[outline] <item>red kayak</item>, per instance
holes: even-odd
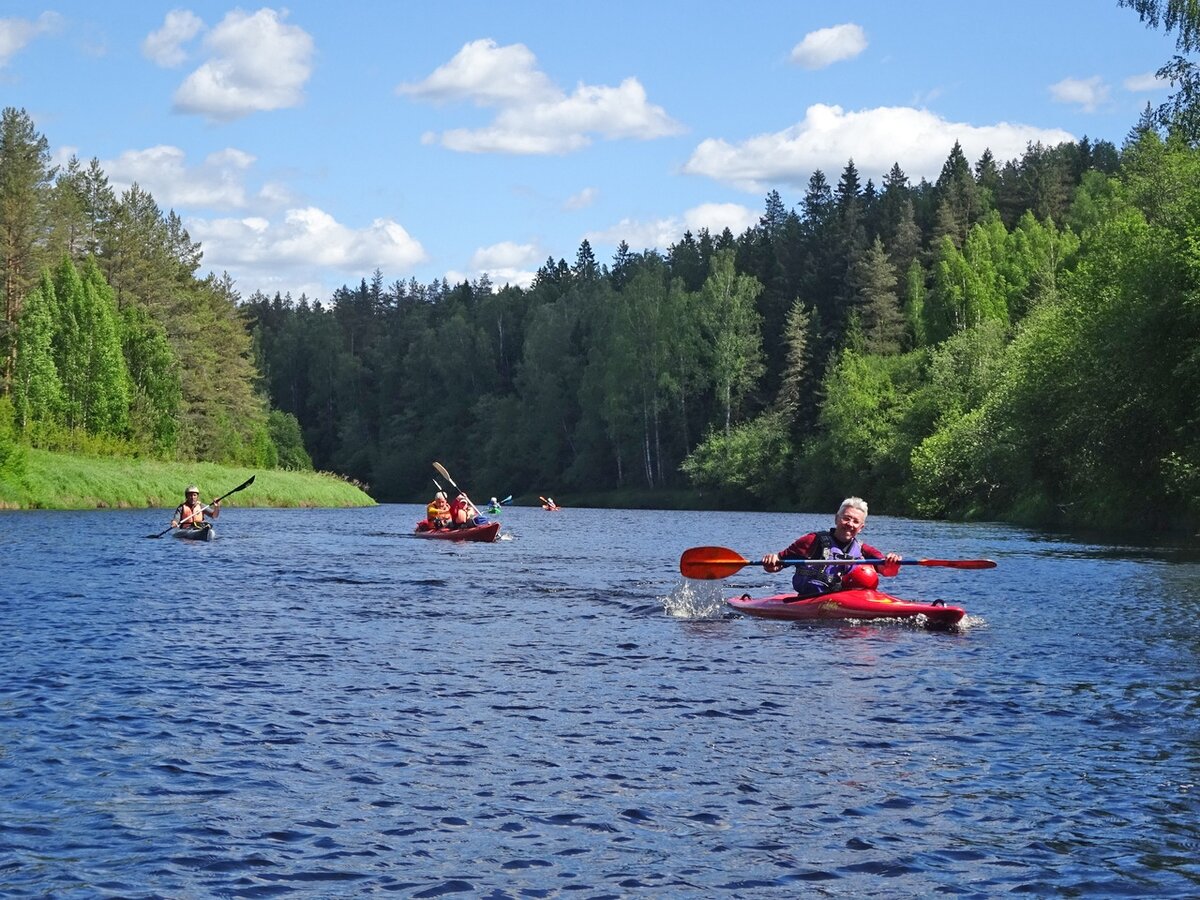
[[[490,522],[480,525],[474,525],[463,528],[432,528],[427,520],[421,520],[417,524],[416,536],[421,537],[456,541],[492,542],[496,540],[500,527],[500,521]]]
[[[966,613],[962,607],[945,605],[941,600],[929,604],[905,601],[876,590],[850,589],[799,599],[793,594],[783,594],[762,598],[752,598],[747,595],[725,599],[728,605],[748,615],[767,618],[795,620],[821,620],[844,619],[863,620],[925,617],[926,624],[931,627],[945,627],[959,622]]]

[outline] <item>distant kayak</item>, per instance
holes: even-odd
[[[205,523],[195,527],[186,527],[178,528],[173,531],[173,536],[180,539],[198,541],[210,541],[215,539],[216,535],[215,530],[211,524]]]
[[[955,624],[963,618],[965,611],[962,607],[944,605],[941,601],[927,604],[902,600],[879,591],[855,589],[833,592],[797,600],[795,594],[784,594],[761,598],[752,598],[747,595],[725,599],[727,604],[738,611],[757,617],[793,620],[825,620],[842,619],[863,620],[886,619],[910,619],[923,616],[930,627],[944,627]]]
[[[492,542],[496,540],[500,526],[499,521],[459,528],[431,528],[427,520],[422,520],[417,523],[416,536],[427,538],[457,541]]]
[[[494,507],[490,506],[485,509],[485,512],[491,515],[498,515],[501,511],[502,508],[498,506]]]
[[[556,505],[552,506],[543,504],[542,509],[549,511],[559,511],[563,508]]]

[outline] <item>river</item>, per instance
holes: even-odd
[[[722,582],[685,582],[678,573],[679,553],[693,545],[725,545],[753,559],[833,520],[829,515],[505,508],[500,542],[462,545],[413,538],[416,505],[347,510],[225,509],[212,544],[146,538],[166,525],[170,511],[3,512],[0,524],[0,897],[642,897],[1171,896],[1200,896],[1200,560],[1180,551],[1096,543],[995,524],[941,524],[872,515],[863,539],[909,557],[995,559],[999,566],[983,572],[909,566],[880,586],[908,600],[946,599],[969,610],[961,628],[942,633],[903,623],[788,623],[747,618],[723,608],[722,595],[776,593],[788,580],[751,565]]]

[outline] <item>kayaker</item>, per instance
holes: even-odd
[[[451,517],[454,527],[463,528],[475,524],[475,518],[481,515],[464,493],[459,493],[451,505]]]
[[[451,506],[444,491],[439,490],[427,506],[427,514],[426,518],[432,528],[447,528],[451,525],[452,519]]]
[[[781,559],[884,559],[885,563],[874,566],[819,566],[798,565],[793,576],[793,585],[799,596],[808,596],[849,588],[875,588],[879,575],[890,577],[899,573],[901,556],[895,553],[885,553],[859,540],[858,535],[865,527],[868,510],[867,502],[856,496],[843,500],[834,519],[834,527],[826,531],[805,534],[779,553],[767,553],[762,559],[762,566],[768,573],[777,573],[784,568]]]
[[[205,513],[215,520],[220,515],[219,498],[206,506],[199,501],[199,487],[190,484],[185,490],[185,501],[175,511],[171,524],[171,528],[189,527],[198,528],[203,524]]]

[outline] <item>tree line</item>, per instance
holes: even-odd
[[[848,162],[834,186],[817,170],[796,207],[772,190],[759,223],[741,234],[688,234],[665,251],[633,252],[622,243],[610,264],[599,264],[585,240],[572,263],[548,258],[530,287],[385,281],[381,273],[336,291],[329,303],[255,294],[244,303],[268,392],[276,406],[296,416],[315,464],[363,479],[381,498],[412,499],[427,491],[430,459],[449,461],[480,490],[496,493],[700,490],[715,505],[827,508],[848,492],[867,494],[889,511],[936,517],[989,517],[1114,527],[1168,505],[1183,521],[1198,514],[1196,379],[1200,366],[1191,246],[1200,197],[1193,171],[1200,158],[1187,141],[1163,136],[1148,110],[1119,149],[1105,141],[1029,146],[1021,158],[1001,163],[986,152],[972,165],[956,143],[935,182],[911,183],[897,164],[877,187]]]

